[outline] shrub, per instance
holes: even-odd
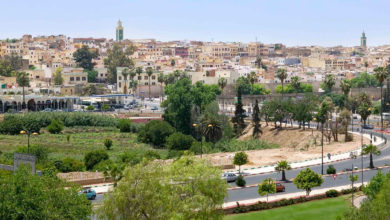
[[[131,120],[127,119],[120,119],[118,122],[118,127],[120,130],[120,132],[132,132],[132,125]]]
[[[68,157],[67,157],[62,160],[56,161],[55,160],[54,164],[57,170],[61,172],[69,172],[82,171],[84,166],[84,165],[82,162],[72,158]]]
[[[180,132],[176,132],[172,134],[167,138],[166,145],[170,150],[189,150],[194,140],[192,136],[183,134]]]
[[[95,109],[93,105],[89,105],[87,108],[88,111],[93,111]]]
[[[337,197],[339,194],[340,193],[336,190],[332,189],[327,191],[326,192],[326,197]]]
[[[14,135],[19,134],[22,129],[23,131],[23,124],[19,117],[11,116],[7,116],[9,117],[5,117],[3,121],[0,124],[0,133],[5,134]]]
[[[353,187],[353,190],[352,188],[344,189],[341,190],[341,194],[347,194],[352,193],[352,189],[355,193],[356,191],[357,193],[358,189],[357,187]]]
[[[173,150],[169,150],[167,157],[168,159],[177,158],[181,157],[184,153],[184,151]]]
[[[102,150],[96,150],[87,153],[84,158],[84,162],[87,170],[92,170],[96,164],[100,163],[101,161],[108,160],[109,158],[109,156],[106,151]]]
[[[29,154],[31,154],[35,156],[37,160],[37,162],[41,163],[47,161],[49,153],[49,151],[47,148],[43,147],[40,145],[32,145],[30,144]],[[24,147],[20,147],[15,151],[18,153],[28,153],[28,147],[22,146]]]
[[[241,175],[239,175],[236,180],[235,182],[237,186],[242,187],[244,187],[246,184],[246,182],[243,176]]]
[[[68,133],[66,137],[68,144],[70,141],[71,135],[69,134]]]
[[[120,162],[131,165],[135,165],[141,162],[142,158],[142,155],[136,151],[127,151],[123,153],[119,156],[119,158]]]
[[[149,122],[139,131],[138,136],[139,141],[143,142],[144,143],[149,143],[155,145],[153,146],[162,147],[166,143],[166,139],[172,134],[176,131],[175,130],[168,122],[158,120],[154,120]]]
[[[326,171],[327,174],[336,174],[336,169],[333,165],[329,165]]]
[[[159,153],[154,150],[149,150],[145,152],[144,157],[148,158],[149,159],[160,159],[161,157]]]
[[[110,170],[111,170],[111,168],[113,164],[114,163],[110,160],[104,160],[100,162],[93,167],[93,170],[96,170],[102,172],[106,172]]]
[[[109,138],[107,138],[104,140],[104,144],[107,150],[110,150],[113,144],[113,141]]]
[[[48,131],[52,134],[57,134],[61,133],[62,129],[63,131],[64,126],[62,122],[58,120],[54,119],[52,119],[50,124],[47,128]]]

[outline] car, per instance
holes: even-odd
[[[90,200],[95,200],[96,196],[96,191],[90,188],[85,188],[79,193],[81,194],[85,194],[86,198]]]
[[[354,114],[353,117],[353,119],[358,119],[358,118],[356,114]]]
[[[222,174],[222,179],[226,179],[227,182],[232,182],[236,181],[237,177],[237,175],[233,173],[226,173]]]
[[[362,125],[362,128],[365,129],[374,129],[374,126],[373,125],[369,125],[365,124],[367,125]]]
[[[285,187],[280,181],[276,181],[275,184],[276,188],[276,192],[285,192]]]
[[[50,108],[46,108],[42,111],[45,112],[52,112],[52,109]]]
[[[158,107],[156,106],[154,106],[150,109],[153,110],[158,110]]]

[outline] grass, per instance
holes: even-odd
[[[153,148],[149,145],[141,143],[136,141],[136,134],[128,133],[120,133],[118,129],[114,128],[100,127],[76,127],[72,128],[66,128],[62,134],[51,134],[45,131],[41,134],[37,136],[30,136],[30,145],[38,144],[49,149],[49,159],[61,159],[68,156],[79,160],[83,160],[85,153],[94,150],[105,149],[103,142],[105,138],[109,138],[113,140],[113,145],[111,150],[107,151],[111,159],[115,160],[122,152],[132,150],[145,151]],[[23,135],[0,135],[0,150],[3,154],[12,153],[17,150],[21,146],[27,146],[27,136]],[[163,157],[167,153],[166,150],[158,150]],[[67,135],[70,135],[70,142],[67,141]]]
[[[309,220],[313,219],[320,220],[342,219],[343,213],[348,210],[349,204],[346,196],[309,202],[284,207],[261,211],[242,214],[232,215],[225,216],[225,220],[249,220],[256,219],[279,220]]]

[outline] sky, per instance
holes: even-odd
[[[68,0],[64,1],[56,0],[0,0],[0,39],[11,38],[20,38],[23,34],[40,35],[53,35],[62,34],[72,37],[100,37],[115,38],[115,27],[119,19],[123,22],[125,38],[132,39],[152,38],[163,41],[174,40],[190,40],[236,42],[253,42],[257,41],[265,43],[282,43],[289,46],[308,46],[312,45],[329,46],[341,45],[346,46],[356,46],[360,44],[360,37],[363,29],[366,33],[368,46],[390,44],[390,0],[384,0]]]

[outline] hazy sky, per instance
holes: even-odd
[[[0,39],[9,38],[18,38],[25,34],[40,35],[63,34],[73,37],[102,37],[115,38],[115,29],[118,18],[122,20],[124,28],[124,36],[129,39],[152,38],[165,41],[172,40],[235,41],[248,42],[257,40],[266,43],[283,43],[290,46],[299,45],[319,45],[328,46],[341,45],[350,46],[359,45],[361,32],[365,31],[368,38],[368,46],[390,44],[390,0],[384,0],[163,0],[68,0],[64,1],[56,0],[0,0]]]

